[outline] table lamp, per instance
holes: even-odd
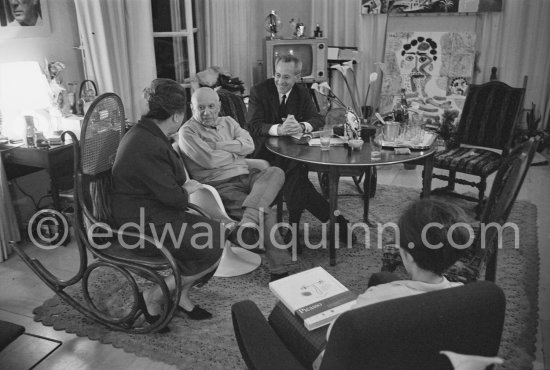
[[[38,62],[34,61],[21,61],[23,62],[0,63],[0,108],[2,120],[2,135],[8,137],[12,142],[16,142],[25,138],[26,125],[24,116],[31,116],[35,118],[35,125],[40,130],[44,131],[49,129],[50,124],[48,115],[46,109],[51,106],[51,90],[47,80],[40,67]]]

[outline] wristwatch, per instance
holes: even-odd
[[[303,133],[306,133],[306,125],[302,122],[300,122],[300,123],[302,130]]]

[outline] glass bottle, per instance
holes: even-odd
[[[25,116],[26,126],[26,139],[27,147],[32,148],[36,147],[35,146],[35,137],[36,129],[34,125],[34,120],[32,116]]]
[[[323,33],[321,29],[320,30],[320,26],[317,22],[316,27],[314,31],[314,37],[318,38],[322,38],[323,37]]]

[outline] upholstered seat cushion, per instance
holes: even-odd
[[[502,161],[502,156],[494,152],[488,150],[477,148],[463,148],[459,147],[443,151],[435,154],[434,159],[434,167],[447,169],[479,176],[485,177],[494,172],[498,169]]]

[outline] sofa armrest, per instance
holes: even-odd
[[[235,335],[243,358],[246,364],[249,369],[275,370],[284,369],[305,369],[296,359],[283,343],[273,330],[255,303],[249,300],[239,302],[235,303],[232,307],[232,317]]]

